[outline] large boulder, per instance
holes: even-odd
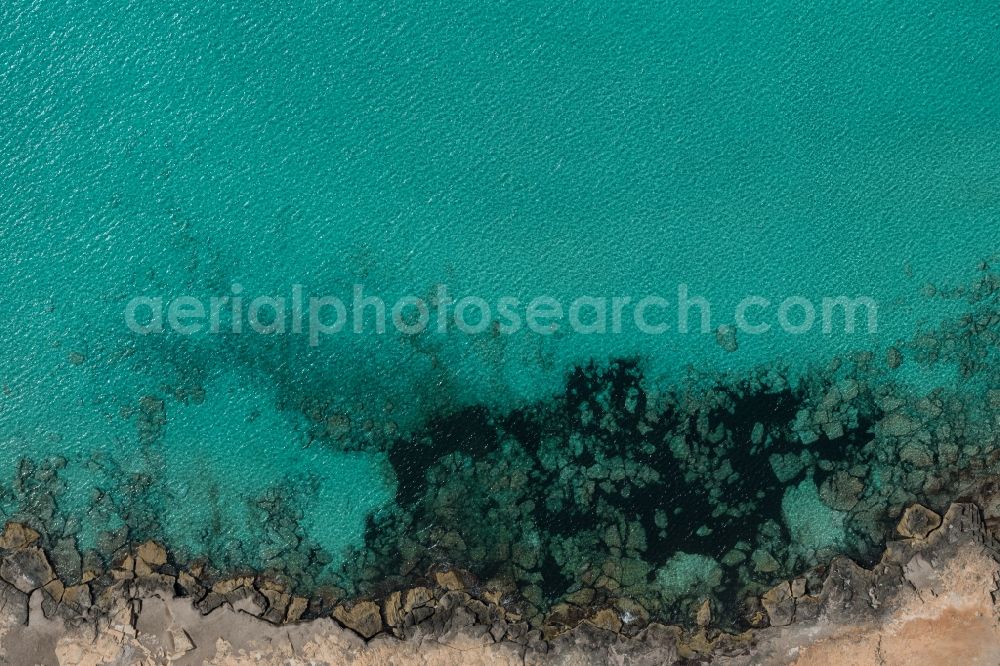
[[[152,567],[160,566],[166,564],[167,560],[167,554],[164,547],[152,541],[147,541],[139,546],[136,553],[137,559]]]
[[[13,550],[21,549],[33,544],[38,540],[40,536],[38,532],[20,523],[12,522],[7,524],[2,534],[0,534],[0,549]]]
[[[0,577],[24,593],[29,593],[40,588],[55,579],[55,574],[45,554],[40,548],[33,546],[18,550],[6,556],[0,565]]]
[[[761,599],[762,604],[768,615],[771,626],[786,626],[792,623],[795,613],[795,602],[790,585],[787,581],[783,581],[766,592]]]
[[[933,511],[919,504],[914,504],[906,509],[897,527],[897,531],[903,536],[909,538],[923,539],[940,526],[942,521],[940,516]]]
[[[349,608],[343,605],[337,607],[333,613],[333,617],[344,626],[353,631],[366,640],[370,639],[382,631],[383,624],[379,606],[371,601],[361,601]]]

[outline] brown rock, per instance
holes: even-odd
[[[403,614],[402,607],[402,593],[398,590],[389,595],[384,604],[384,612],[387,625],[391,627],[398,627],[402,625]]]
[[[689,636],[679,647],[679,651],[680,655],[687,659],[694,659],[711,654],[715,643],[709,638],[705,629],[700,629]]]
[[[305,612],[308,607],[308,599],[298,596],[294,596],[291,601],[288,608],[288,612],[286,618],[287,623],[297,622]]]
[[[131,554],[126,553],[116,565],[112,569],[111,574],[115,580],[130,580],[134,578],[135,561]]]
[[[178,575],[177,580],[180,587],[186,595],[199,599],[204,596],[206,589],[196,578],[186,571],[181,571]]]
[[[433,599],[433,595],[429,589],[425,587],[417,587],[407,590],[405,602],[403,606],[403,613],[407,614],[413,611],[413,609],[426,605]]]
[[[166,564],[167,560],[167,554],[164,547],[152,541],[147,541],[139,546],[136,553],[137,558],[142,561],[151,566],[160,566]]]
[[[699,627],[707,627],[711,622],[712,616],[710,600],[706,598],[699,607],[696,613],[696,622]]]
[[[90,587],[86,584],[82,584],[65,588],[62,597],[62,603],[78,610],[89,608],[92,604],[92,600]]]
[[[35,543],[40,537],[38,532],[20,523],[10,522],[6,526],[0,538],[0,548],[10,550],[14,550],[24,548]]]
[[[500,606],[504,595],[503,589],[487,589],[482,592],[481,598],[490,604],[496,606]]]
[[[762,604],[767,613],[772,626],[785,626],[791,623],[794,617],[795,602],[789,582],[785,581],[775,586],[766,592],[761,599]]]
[[[586,621],[596,627],[616,633],[621,631],[623,624],[617,612],[610,608],[606,608],[599,611]]]
[[[285,620],[291,599],[289,594],[280,590],[271,588],[262,588],[259,593],[267,600],[266,610],[261,617],[265,620],[273,624],[282,624]]]
[[[449,591],[465,590],[467,586],[463,580],[462,576],[455,570],[451,570],[446,572],[439,572],[435,574],[435,580],[439,586]]]
[[[570,605],[566,603],[559,603],[552,607],[546,619],[546,625],[566,627],[576,625],[584,617],[585,613],[578,607]]]
[[[767,614],[763,607],[760,599],[755,596],[750,596],[745,599],[744,604],[745,609],[744,618],[751,627],[760,629],[767,626],[768,622]]]
[[[909,538],[924,539],[933,531],[941,525],[941,517],[931,510],[919,504],[914,504],[906,509],[897,527],[897,531],[903,536]]]
[[[253,579],[250,577],[233,577],[235,578],[226,579],[218,582],[212,586],[212,591],[223,596],[229,595],[240,588],[252,585]]]
[[[62,582],[57,578],[52,580],[42,587],[43,596],[42,597],[42,606],[43,614],[48,618],[54,617],[58,607],[61,604],[65,588]]]
[[[378,605],[371,601],[363,601],[353,605],[350,609],[342,605],[337,607],[333,613],[333,617],[344,626],[350,629],[366,640],[370,639],[380,632],[383,626],[382,619]]]

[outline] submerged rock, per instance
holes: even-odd
[[[731,353],[737,351],[739,346],[736,335],[736,330],[733,326],[727,325],[720,325],[716,331],[716,343],[725,351]]]

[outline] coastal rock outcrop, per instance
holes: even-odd
[[[88,583],[67,587],[56,575],[38,541],[22,526],[8,525],[0,554],[0,650],[5,663],[99,663],[135,659],[151,664],[417,664],[678,663],[687,659],[733,666],[792,664],[807,666],[832,663],[937,665],[960,654],[968,662],[994,663],[1000,655],[1000,591],[1000,544],[977,504],[957,502],[941,517],[922,506],[908,507],[900,524],[912,536],[888,543],[880,561],[869,570],[843,557],[832,561],[821,579],[812,573],[778,583],[756,600],[766,619],[744,633],[728,633],[712,626],[711,602],[706,599],[697,607],[692,627],[666,626],[641,617],[635,602],[622,597],[610,603],[584,587],[534,625],[524,620],[516,594],[478,581],[459,569],[428,572],[427,585],[394,590],[381,600],[362,599],[341,603],[317,614],[327,603],[294,596],[277,581],[256,573],[211,581],[200,568],[171,572],[169,553],[156,543],[144,543],[119,558],[113,570],[101,573]],[[139,581],[161,576],[163,585],[154,590]]]

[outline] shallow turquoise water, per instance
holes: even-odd
[[[640,353],[648,376],[669,383],[688,366],[738,373],[777,361],[801,369],[858,348],[880,351],[943,317],[949,309],[919,296],[923,286],[968,283],[978,263],[1000,249],[998,29],[1000,11],[975,4],[922,7],[841,3],[815,10],[777,1],[737,9],[711,2],[695,12],[658,3],[522,7],[440,3],[314,3],[309,6],[182,3],[167,7],[91,1],[66,4],[11,2],[0,9],[1,91],[0,328],[0,449],[8,482],[20,459],[66,458],[57,513],[77,519],[80,546],[89,548],[137,502],[149,516],[131,521],[135,533],[153,532],[182,552],[261,566],[273,556],[253,502],[269,489],[292,487],[304,538],[340,563],[348,546],[362,546],[365,518],[390,504],[398,481],[378,442],[458,405],[483,403],[505,411],[559,392],[573,363]],[[356,282],[385,297],[430,293],[437,284],[483,299],[672,294],[682,282],[724,314],[743,296],[870,296],[879,302],[879,333],[741,336],[739,351],[726,353],[711,335],[424,336],[417,341],[373,334],[332,336],[315,350],[297,336],[136,336],[124,325],[124,305],[136,295],[217,295],[239,282],[248,295],[284,294],[296,283],[315,293],[346,296]],[[317,412],[348,421],[350,447],[315,438]],[[143,396],[164,400],[165,421],[145,442],[139,424]],[[115,510],[95,510],[95,487],[114,497]],[[928,376],[913,368],[911,380],[925,388]]]

